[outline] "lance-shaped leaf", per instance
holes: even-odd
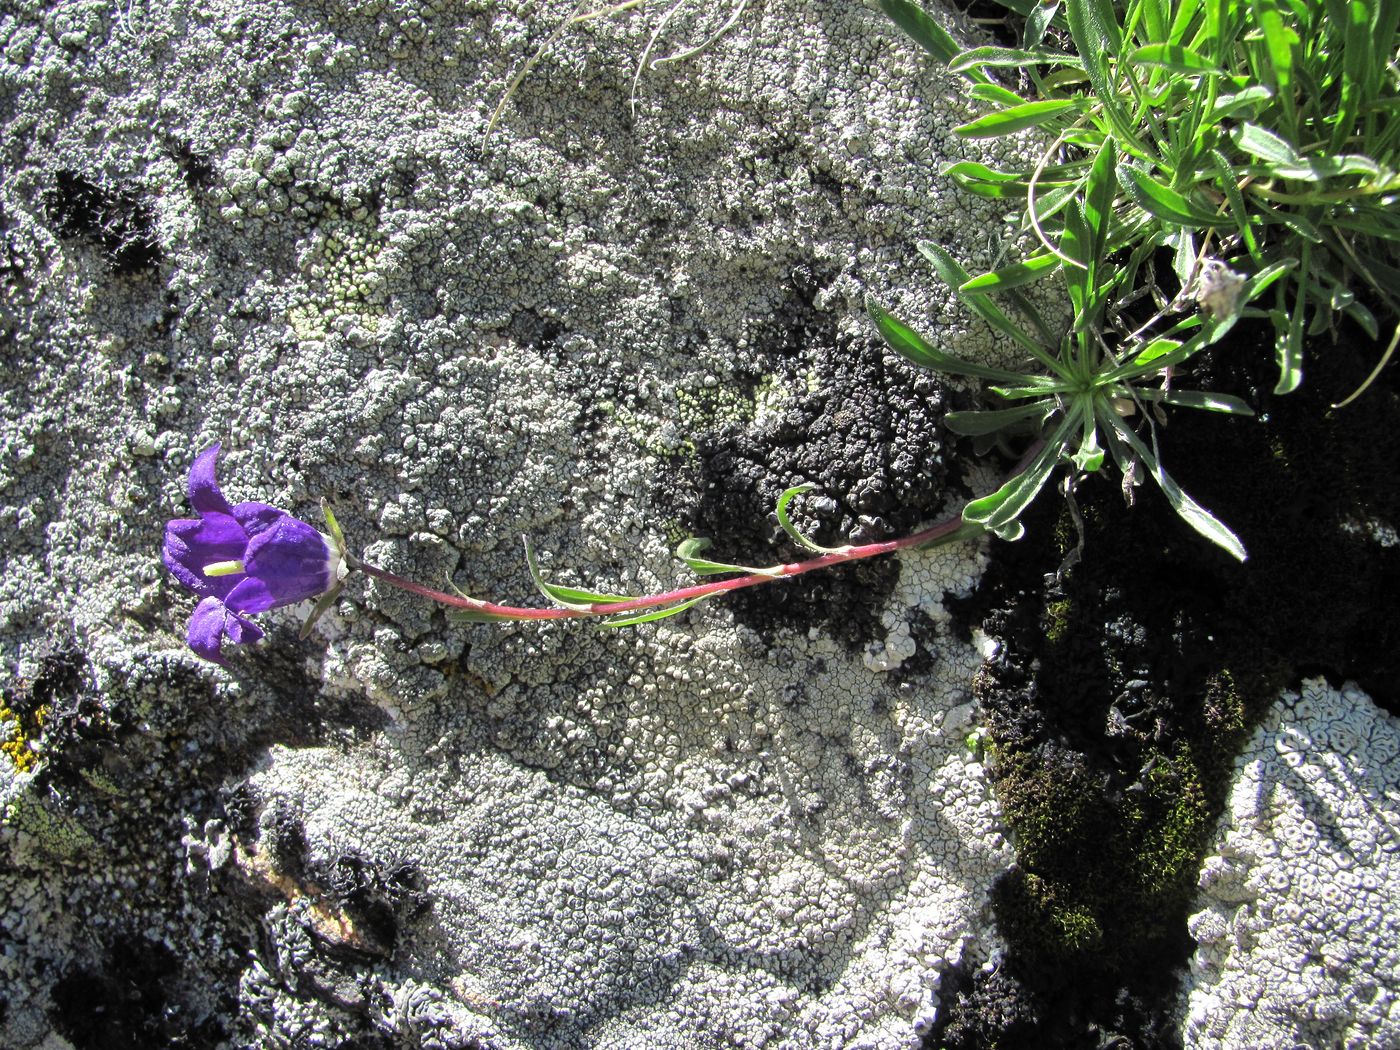
[[[1177,514],[1193,529],[1239,560],[1244,561],[1247,556],[1244,546],[1233,532],[1182,490],[1161,465],[1155,450],[1155,431],[1154,436],[1154,449],[1149,449],[1133,430],[1106,405],[1100,405],[1098,414],[1101,423],[1106,427],[1112,428],[1143,462]]]
[[[747,575],[776,577],[783,574],[780,566],[766,567],[762,568],[714,561],[699,556],[713,544],[708,538],[692,537],[682,542],[676,549],[676,555],[695,573],[700,576],[736,573]]]
[[[541,593],[557,606],[576,611],[590,611],[594,605],[630,601],[632,596],[611,594],[552,584],[544,579],[528,537],[523,536],[527,563],[532,579]]]
[[[986,138],[1003,136],[1047,123],[1077,110],[1081,102],[1071,99],[1059,100],[1042,100],[1023,103],[994,112],[954,128],[954,133],[965,138]]]
[[[840,553],[850,549],[849,545],[834,548],[820,545],[803,534],[790,519],[787,509],[790,504],[797,496],[817,489],[819,487],[811,482],[789,488],[782,493],[777,502],[776,513],[779,523],[786,534],[799,546],[816,553],[823,554]]]
[[[1160,68],[1183,74],[1223,77],[1227,73],[1191,49],[1175,44],[1155,43],[1139,47],[1126,57],[1130,65]]]
[[[1052,63],[1078,67],[1083,65],[1078,56],[1060,52],[1053,52],[1042,49],[1019,49],[991,46],[983,46],[961,52],[948,63],[950,71],[960,73],[970,69],[986,66],[1022,68],[1026,65]]]
[[[1068,378],[1064,365],[992,303],[989,297],[980,293],[959,291],[959,296],[978,316],[998,330],[1011,337],[1053,373]],[[950,287],[956,290],[962,289],[972,277],[942,246],[930,241],[920,241],[916,247],[931,263],[940,278]],[[1029,378],[1008,373],[1000,376],[986,376],[1001,381],[1020,381]]]
[[[1054,254],[1046,252],[1027,259],[972,278],[958,289],[959,293],[1004,291],[1034,282],[1049,274],[1059,265],[1061,260]]]
[[[599,621],[599,626],[610,628],[630,626],[656,621],[676,615],[707,599],[709,594],[663,607],[642,609],[635,612],[621,613]]]
[[[1139,389],[1137,393],[1143,400],[1157,402],[1170,405],[1244,416],[1251,416],[1255,414],[1253,408],[1241,398],[1232,395],[1208,391]]]
[[[1080,446],[1070,459],[1078,470],[1085,473],[1096,473],[1102,466],[1104,459],[1104,451],[1098,442],[1097,427],[1093,409],[1091,404],[1087,409],[1081,408],[1076,412],[1083,417]]]
[[[951,432],[964,436],[979,436],[994,433],[1022,422],[1041,422],[1057,407],[1053,400],[1046,399],[1031,404],[1004,409],[948,412],[944,417],[944,423]]]
[[[919,5],[911,0],[880,0],[881,9],[912,39],[938,60],[946,63],[961,51],[961,47],[945,29],[928,16]],[[970,70],[964,75],[970,80],[977,82],[986,82],[986,76],[977,70]]]
[[[969,502],[963,510],[963,520],[980,524],[989,530],[998,531],[1015,520],[1035,498],[1051,475],[1061,456],[1075,421],[1067,417],[1059,425],[1042,450],[1026,468],[1012,477],[994,493]]]
[[[1047,377],[1025,377],[1027,381],[1025,386],[1016,387],[999,385],[987,388],[993,393],[1008,400],[1032,397],[1037,398],[1068,392],[1071,388],[1072,384]]]
[[[1246,110],[1251,116],[1273,98],[1273,92],[1264,85],[1254,84],[1231,93],[1223,93],[1217,97],[1207,118],[1207,124],[1218,125]]]
[[[1131,166],[1126,164],[1119,164],[1117,169],[1119,182],[1131,198],[1144,210],[1162,220],[1184,226],[1208,228],[1231,225],[1231,220],[1197,205],[1173,189]]]
[[[1299,271],[1296,281],[1295,299],[1287,327],[1280,326],[1276,342],[1276,355],[1279,371],[1279,376],[1274,390],[1275,394],[1291,393],[1301,385],[1303,375],[1302,371],[1304,323],[1307,311],[1307,298],[1312,246],[1311,242],[1303,241],[1300,248]]]
[[[1083,217],[1089,240],[1086,263],[1087,271],[1086,282],[1090,297],[1097,297],[1100,284],[1100,270],[1108,254],[1108,248],[1113,227],[1113,206],[1117,191],[1115,172],[1117,156],[1114,141],[1110,138],[1104,141],[1092,166],[1086,182],[1083,203]],[[1096,311],[1087,311],[1092,317]]]
[[[895,351],[916,365],[954,375],[961,375],[1003,382],[1020,382],[1027,378],[1013,371],[968,361],[948,354],[934,347],[909,327],[882,309],[872,299],[867,303],[869,312],[885,340]]]
[[[1024,42],[1027,47],[1038,45],[1044,37],[1052,22],[1056,20],[1060,4],[1058,0],[1040,0],[1029,4],[1029,11],[1021,10],[1022,15],[1026,18]],[[1063,18],[1057,23],[1063,25]]]

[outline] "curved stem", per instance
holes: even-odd
[[[979,525],[964,522],[960,512],[926,529],[899,539],[842,548],[809,560],[783,564],[752,573],[621,601],[590,604],[580,608],[534,608],[505,605],[434,589],[380,568],[353,555],[346,554],[347,565],[387,584],[449,607],[467,610],[488,618],[520,621],[565,619],[612,615],[668,606],[752,587],[859,560],[926,545],[946,543],[983,534],[985,530]],[[1019,473],[1043,448],[1044,440],[1036,440],[1008,476]]]

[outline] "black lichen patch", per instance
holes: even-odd
[[[178,165],[188,189],[196,193],[202,193],[213,186],[215,179],[215,169],[207,155],[197,152],[189,142],[172,136],[165,139],[164,143],[167,153]]]
[[[101,249],[114,274],[130,275],[153,269],[162,258],[154,227],[154,218],[149,207],[140,196],[128,189],[103,186],[72,170],[63,169],[57,172],[55,187],[44,195],[46,214],[61,236],[87,240]]]
[[[278,873],[297,879],[305,879],[307,847],[305,832],[298,813],[287,800],[279,798],[259,817],[258,826],[260,840],[266,849]]]
[[[1344,411],[1328,407],[1360,382],[1371,362],[1347,346],[1320,347],[1304,390],[1287,398],[1272,398],[1271,354],[1246,331],[1189,385],[1237,393],[1261,408],[1261,421],[1178,413],[1162,436],[1164,462],[1184,487],[1238,532],[1251,557],[1241,566],[1191,533],[1151,485],[1139,490],[1137,507],[1127,510],[1114,482],[1088,482],[1079,493],[1086,544],[1084,560],[1058,583],[1044,581],[1078,540],[1065,508],[1048,500],[1028,518],[1026,540],[994,546],[995,564],[961,614],[1002,641],[1001,652],[983,667],[975,686],[990,733],[994,786],[1017,845],[1017,864],[993,893],[997,923],[1011,948],[994,981],[984,975],[953,1002],[931,1046],[1172,1046],[1176,980],[1193,946],[1184,926],[1201,860],[1223,806],[1233,757],[1279,688],[1311,673],[1358,680],[1381,704],[1394,708],[1400,629],[1383,613],[1400,583],[1400,547],[1387,547],[1366,533],[1400,520],[1400,489],[1376,483],[1400,456],[1393,420],[1400,409],[1393,378]]]
[[[77,1050],[146,1050],[153,1047],[198,1049],[217,1045],[229,1036],[216,1015],[232,1011],[232,1001],[221,1003],[221,1010],[191,1007],[204,995],[178,994],[185,979],[179,962],[172,951],[156,941],[134,938],[114,943],[100,967],[75,969],[59,979],[52,989],[51,1024]]]
[[[37,672],[30,681],[16,681],[0,690],[0,708],[16,717],[21,730],[20,736],[0,742],[0,747],[18,769],[35,768],[39,784],[68,783],[77,775],[75,771],[97,761],[106,742],[110,741],[111,725],[95,693],[88,688],[88,666],[85,656],[69,642],[51,646],[39,656]]]
[[[1000,969],[971,972],[962,966],[943,972],[939,988],[940,1009],[936,1025],[928,1034],[925,1045],[945,1050],[971,1050],[1001,1045],[1010,1041],[1019,1042],[1032,1037],[1042,1026],[1040,1010],[1043,1004],[1032,1001],[1021,986],[1006,976]]]
[[[792,543],[780,529],[774,508],[786,488],[810,482],[818,488],[789,505],[791,520],[805,535],[824,545],[873,542],[909,532],[935,515],[947,483],[942,416],[946,407],[945,389],[934,375],[908,367],[871,341],[838,340],[833,329],[799,305],[790,340],[759,356],[768,373],[754,385],[780,392],[746,424],[731,423],[699,436],[695,498],[684,517],[691,532],[712,539],[714,557],[746,564],[767,564],[813,556]],[[874,633],[879,607],[897,579],[898,565],[887,560],[855,565],[737,594],[729,602],[737,615],[761,631],[780,625],[824,624],[849,644],[860,644]]]
[[[319,876],[326,886],[328,900],[344,910],[350,916],[369,950],[385,957],[392,956],[401,923],[422,914],[429,905],[422,878],[410,864],[400,864],[385,868],[355,854],[344,854]]]

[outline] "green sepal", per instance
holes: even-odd
[[[335,542],[338,551],[343,557],[347,551],[344,535],[328,500],[323,497],[321,501],[321,505],[329,534]]]
[[[321,595],[300,629],[299,639],[304,640],[308,638],[315,625],[335,603],[343,587],[342,583],[338,583]]]

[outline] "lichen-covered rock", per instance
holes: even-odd
[[[182,641],[191,603],[158,561],[163,521],[189,515],[183,487],[193,455],[221,439],[224,490],[311,517],[328,497],[358,550],[393,571],[507,600],[531,594],[515,537],[531,533],[551,578],[623,591],[689,582],[671,552],[687,529],[714,527],[718,556],[783,557],[767,518],[774,492],[812,477],[828,487],[793,510],[822,535],[881,535],[951,511],[962,493],[937,420],[955,390],[883,350],[863,313],[868,292],[965,355],[997,350],[965,336],[913,247],[920,236],[952,244],[972,268],[991,263],[1007,232],[994,205],[957,196],[938,175],[947,159],[1016,147],[957,140],[966,102],[874,6],[805,0],[753,6],[699,58],[643,70],[632,115],[632,75],[660,16],[634,10],[573,25],[520,85],[488,143],[487,121],[509,82],[576,4],[421,0],[5,4],[0,19],[0,615],[6,673],[33,685],[57,643],[82,666],[41,726],[34,703],[1,716],[0,903],[1,1045],[29,1048],[52,1035],[76,1046],[703,1045],[707,1040],[912,1047],[934,1012],[940,968],[992,951],[982,901],[1008,857],[982,771],[945,713],[965,705],[976,654],[948,630],[941,603],[981,571],[976,547],[905,557],[874,574],[843,570],[824,587],[784,583],[740,608],[717,602],[678,621],[610,634],[585,624],[462,625],[420,600],[357,578],[305,644],[293,609],[267,615],[268,638],[221,670],[196,661]],[[726,5],[684,4],[653,57],[709,36]]]
[[[966,749],[962,723],[943,729],[948,701],[961,695],[976,663],[972,649],[942,638],[933,676],[900,683],[870,672],[858,654],[791,636],[765,650],[748,631],[695,633],[663,625],[639,647],[627,645],[571,698],[552,686],[506,685],[481,712],[441,713],[390,733],[369,752],[280,748],[246,786],[256,806],[242,837],[250,850],[276,856],[270,877],[297,871],[302,895],[358,924],[364,911],[325,888],[347,855],[367,871],[412,871],[421,910],[399,910],[382,894],[379,914],[389,918],[394,969],[378,972],[383,1001],[399,1001],[407,977],[438,992],[439,1026],[498,1045],[702,1045],[727,1033],[748,1043],[910,1045],[932,1019],[939,969],[988,946],[974,919],[988,885],[1008,860],[980,765]],[[902,593],[937,609],[932,584],[959,560],[946,557],[911,561]],[[293,851],[260,845],[292,839]],[[511,724],[531,734],[504,736]]]
[[[1400,919],[1393,904],[1400,895],[1400,721],[1380,710],[1353,684],[1334,689],[1321,679],[1311,679],[1297,692],[1282,695],[1239,758],[1229,806],[1200,876],[1200,908],[1188,922],[1197,946],[1183,1000],[1183,1037],[1187,1047],[1276,1050],[1300,1046],[1374,1048],[1400,1045]]]

